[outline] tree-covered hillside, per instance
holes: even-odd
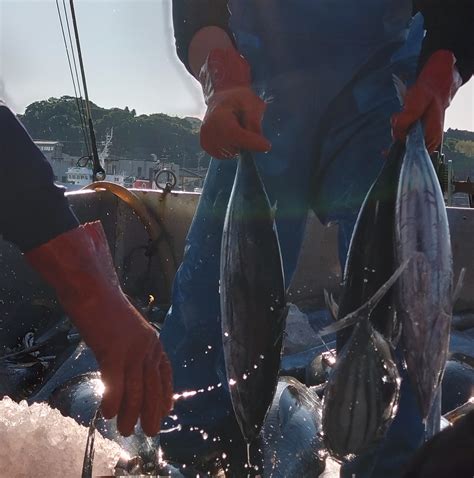
[[[448,129],[444,137],[444,149],[443,151],[447,159],[452,160],[455,177],[459,180],[465,180],[469,175],[472,180],[474,177],[474,132],[459,130]]]
[[[100,143],[104,141],[107,133],[113,127],[114,132],[111,153],[112,157],[136,159],[148,159],[151,154],[190,168],[197,166],[199,157],[201,168],[207,164],[209,157],[203,154],[199,145],[199,130],[200,120],[196,118],[183,118],[171,117],[163,114],[141,115],[137,116],[135,110],[115,108],[107,109],[91,103],[91,107],[99,149]],[[77,156],[85,154],[84,140],[75,97],[63,96],[33,103],[27,107],[21,119],[28,130],[35,140],[55,140],[63,142],[65,153]],[[456,178],[464,179],[469,175],[474,178],[474,132],[450,129],[445,133],[444,152],[447,158],[453,160]]]
[[[198,129],[195,124],[200,120],[193,118],[188,120],[163,114],[141,115],[137,116],[135,110],[115,108],[108,109],[102,108],[91,102],[91,108],[97,140],[100,150],[100,143],[104,141],[107,133],[113,127],[113,139],[110,151],[112,157],[139,159],[148,159],[152,153],[161,158],[181,164],[185,163],[186,167],[196,167],[199,155],[204,159],[199,143]],[[64,152],[77,156],[85,154],[84,137],[76,104],[76,98],[68,96],[35,102],[27,107],[21,119],[31,136],[36,140],[56,140],[64,143]],[[201,167],[205,165],[205,160],[201,161]]]

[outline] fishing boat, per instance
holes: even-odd
[[[186,237],[200,197],[201,189],[190,192],[176,190],[172,181],[165,180],[161,189],[150,183],[138,182],[131,188],[123,175],[106,176],[92,139],[90,157],[93,169],[79,166],[68,170],[68,180],[83,187],[79,190],[66,193],[73,211],[82,223],[98,220],[103,224],[119,279],[126,294],[147,319],[159,329],[170,306],[172,283],[183,256]],[[27,264],[22,255],[13,245],[0,239],[0,397],[9,396],[18,401],[53,403],[51,398],[67,384],[77,384],[78,377],[97,370],[97,366],[57,302],[54,293]],[[282,375],[291,375],[305,385],[309,371],[319,362],[324,382],[324,370],[332,361],[325,356],[335,346],[334,342],[326,343],[317,337],[318,319],[328,306],[327,297],[339,298],[342,275],[337,253],[337,226],[324,226],[310,212],[296,273],[286,297],[307,319],[318,342],[313,342],[300,334],[299,350],[287,349],[282,361]],[[474,251],[471,239],[474,235],[474,208],[447,207],[454,262],[454,275],[458,276],[462,268],[466,268],[464,283],[455,306],[453,357],[465,367],[474,367]],[[326,477],[336,477],[337,468],[329,462]],[[25,367],[25,358],[35,366]],[[285,387],[279,386],[282,398]],[[89,111],[87,123],[92,124]],[[447,410],[450,417],[454,410]]]
[[[82,223],[99,219],[104,226],[118,275],[125,291],[148,318],[159,325],[170,305],[172,281],[183,255],[185,238],[200,197],[199,193],[168,190],[128,189],[115,183],[95,182],[78,191],[66,193],[75,213]],[[48,317],[62,317],[53,293],[29,267],[19,251],[8,242],[0,241],[0,291],[0,357],[25,347],[25,338],[29,336],[31,346],[52,324]],[[297,271],[288,293],[288,300],[310,315],[325,308],[324,290],[338,298],[341,274],[337,253],[337,226],[323,227],[314,216],[310,215]],[[463,331],[473,329],[474,291],[474,248],[468,238],[474,234],[474,209],[447,207],[451,233],[455,275],[463,267],[467,267],[464,285],[455,307],[455,313],[464,316]],[[23,392],[23,398],[31,398],[43,385],[49,374],[46,369],[39,379],[40,387],[34,386],[30,392]],[[57,360],[65,360],[60,357],[65,347],[64,343],[58,350]],[[313,348],[315,344],[307,343],[308,350]],[[474,351],[469,360],[474,362]],[[49,367],[55,367],[54,358]],[[312,362],[314,355],[306,361]]]
[[[93,174],[91,169],[84,167],[77,166],[75,167],[68,168],[67,173],[67,181],[73,185],[85,187],[93,181]],[[106,181],[126,187],[132,185],[135,179],[122,174],[107,174],[105,178]]]

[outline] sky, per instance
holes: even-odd
[[[76,0],[75,5],[90,99],[103,107],[134,107],[138,113],[164,113],[181,116],[203,115],[204,107],[201,90],[196,81],[188,74],[175,55],[174,42],[171,18],[171,0]],[[0,0],[0,72],[9,105],[17,112],[22,112],[27,105],[36,100],[73,94],[73,90],[55,0]],[[59,0],[61,8],[63,0]]]
[[[205,109],[200,88],[196,81],[189,75],[176,57],[171,18],[171,0],[76,0],[75,3],[90,99],[102,107],[134,107],[138,114],[163,113],[175,116],[203,116]],[[57,12],[55,0],[0,0],[0,94],[15,112],[22,113],[27,105],[35,101],[65,95],[74,95]],[[459,91],[446,115],[445,127],[474,130],[474,79]],[[61,8],[63,0],[59,0]]]

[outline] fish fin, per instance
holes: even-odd
[[[404,100],[406,95],[407,89],[407,88],[406,84],[402,81],[400,77],[395,74],[392,74],[392,77],[394,85],[396,90],[397,96],[402,106],[404,105]]]
[[[339,320],[330,325],[323,328],[319,333],[322,336],[324,336],[341,331],[342,330],[355,324],[361,320],[368,317],[362,314],[358,315],[354,313],[360,310],[358,308],[357,311],[351,313]],[[367,306],[367,302],[361,307],[364,308]]]
[[[323,328],[320,332],[321,335],[327,335],[341,330],[355,324],[360,320],[368,317],[370,314],[403,272],[411,259],[408,259],[400,265],[392,275],[375,293],[369,300],[357,309],[335,323]]]
[[[459,298],[464,284],[464,281],[466,272],[466,268],[464,266],[460,271],[457,283],[453,294],[452,303],[453,306]]]
[[[326,308],[330,311],[332,318],[337,322],[337,318],[339,309],[338,305],[331,294],[325,289],[324,290],[324,297]]]
[[[277,202],[276,200],[274,204],[270,209],[271,213],[271,217],[273,221],[275,220],[277,208]]]

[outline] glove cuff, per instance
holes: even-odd
[[[238,87],[251,87],[251,79],[250,66],[243,56],[241,56],[237,50],[233,48],[227,49],[213,49],[209,54],[199,74],[199,80],[202,86],[205,100],[207,105],[213,95],[222,91]]]
[[[44,244],[27,252],[25,256],[29,263],[56,292],[59,301],[65,310],[80,329],[81,322],[95,320],[83,311],[95,310],[103,300],[113,300],[117,303],[125,301],[113,263],[106,237],[100,221],[98,221],[80,226],[56,237]]]

